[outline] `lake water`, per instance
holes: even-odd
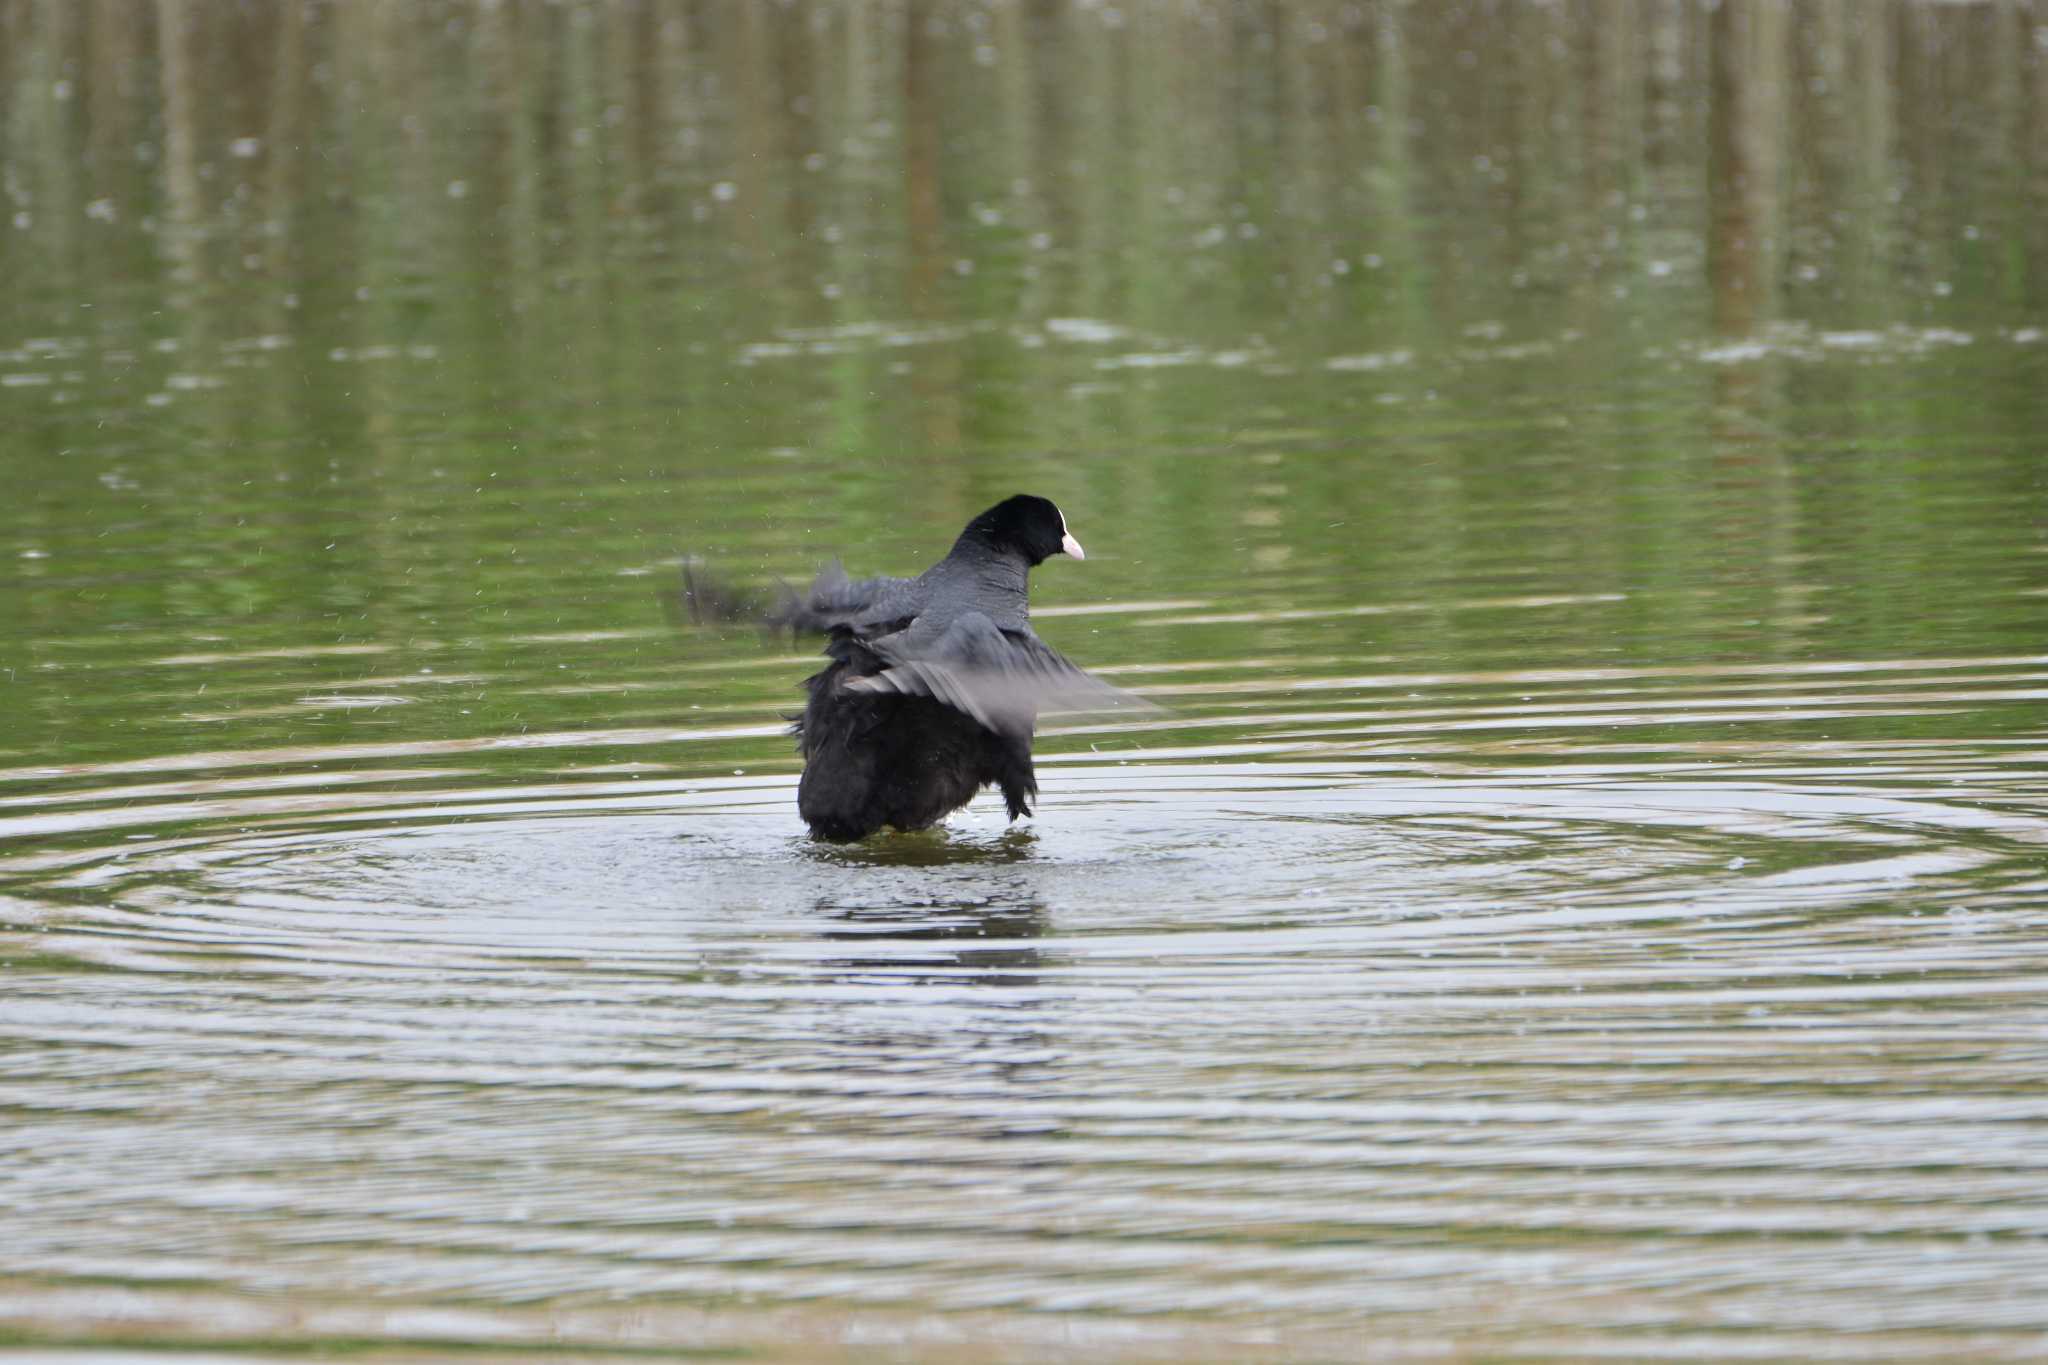
[[[0,4],[0,1352],[504,1360],[662,1349],[765,1359],[2039,1359],[2048,1331],[2048,22],[2039,4],[875,5],[80,6]],[[812,647],[680,627],[670,608],[686,554],[746,581],[921,569],[980,508],[1018,489],[1054,496],[1090,553],[1034,575],[1040,633],[1162,710],[1043,734],[1039,816],[1010,828],[987,796],[942,831],[833,848],[805,838],[784,722]]]

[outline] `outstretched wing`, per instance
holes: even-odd
[[[769,618],[771,624],[804,633],[825,633],[843,624],[859,628],[869,621],[888,618],[892,612],[914,616],[913,580],[883,576],[859,580],[851,580],[837,560],[823,567],[806,592],[799,594],[786,584],[781,584],[781,601]]]
[[[882,672],[846,683],[851,689],[927,696],[966,714],[990,729],[1005,735],[1030,734],[1040,714],[1155,708],[1151,703],[1089,675],[1027,629],[1000,629],[982,612],[968,612],[926,640],[916,628],[866,639],[865,643],[887,666]]]
[[[886,576],[852,581],[837,560],[825,566],[803,592],[778,580],[770,603],[757,591],[738,590],[694,560],[684,560],[681,604],[695,624],[744,623],[795,633],[825,634],[837,627],[867,621],[879,611],[901,608],[901,614],[914,615],[910,580]]]

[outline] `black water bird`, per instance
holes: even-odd
[[[826,667],[806,680],[808,703],[794,727],[805,764],[798,791],[799,812],[815,836],[832,841],[856,841],[887,825],[903,831],[932,827],[992,783],[1001,790],[1011,820],[1029,814],[1037,792],[1031,741],[1041,713],[1146,706],[1144,702],[1087,674],[1038,637],[1028,620],[1028,571],[1055,554],[1086,558],[1058,508],[1045,498],[1020,493],[972,519],[944,558],[915,578],[850,579],[835,562],[802,595],[785,588],[781,602],[757,615],[771,626],[827,634]],[[685,597],[694,615],[750,615],[741,600],[686,568]]]

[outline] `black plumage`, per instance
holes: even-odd
[[[827,634],[827,666],[806,680],[808,702],[795,727],[805,764],[798,791],[799,811],[815,836],[838,842],[859,839],[885,826],[914,831],[937,823],[991,784],[1001,789],[1011,820],[1030,813],[1037,791],[1031,744],[1040,714],[1145,705],[1133,696],[1089,676],[1038,637],[1028,621],[1028,571],[1056,553],[1085,557],[1058,508],[1045,498],[1017,494],[971,520],[944,558],[915,578],[850,579],[836,564],[823,571],[805,594],[789,593],[765,618],[776,626]],[[693,607],[712,599],[693,580],[688,590]]]

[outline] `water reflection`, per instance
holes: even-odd
[[[817,964],[821,979],[877,992],[849,1013],[839,1026],[841,1042],[852,1045],[855,1070],[902,1071],[945,1079],[948,1090],[972,1084],[966,1076],[987,1073],[1009,1086],[1026,1087],[1048,1084],[1067,1057],[1056,1033],[1061,1000],[1042,988],[1045,960],[1037,941],[1051,932],[1045,907],[1012,899],[1019,893],[1006,886],[991,896],[957,904],[844,906],[822,897],[815,907],[824,942],[856,948],[849,956],[825,956]],[[1047,1133],[1043,1118],[995,1114],[978,1124],[989,1136]]]
[[[1359,1321],[1361,1299],[1456,1338],[1475,1284],[1514,1301],[1515,1328],[1573,1342],[1617,1298],[1684,1319],[1683,1299],[1770,1322],[1774,1341],[1880,1317],[1926,1346],[1953,1339],[1945,1303],[2037,1333],[2027,1248],[2025,1055],[2005,1042],[2040,963],[2041,744],[2036,739],[1782,741],[1726,703],[1788,680],[1696,669],[1657,679],[1610,669],[1408,677],[1349,672],[1229,692],[1212,740],[1130,762],[1074,751],[1047,765],[1041,818],[826,849],[800,837],[788,776],[713,779],[687,758],[447,799],[457,782],[334,823],[276,810],[266,775],[172,838],[124,846],[81,826],[73,865],[11,879],[0,1028],[17,1055],[4,1096],[55,1159],[23,1164],[12,1254],[46,1274],[120,1279],[173,1257],[208,1285],[292,1296],[311,1274],[373,1302],[385,1284],[482,1303],[474,1330],[508,1331],[527,1302],[569,1303],[598,1283],[640,1308],[748,1287],[778,1303],[842,1295],[868,1331],[882,1314],[1080,1313],[1307,1340]],[[1862,683],[1955,709],[2028,705],[2043,659],[1817,666],[1798,682],[1852,728]],[[1398,700],[1424,688],[1441,715],[1416,717],[1399,749],[1236,756],[1257,721],[1312,696]],[[1672,683],[1731,731],[1571,725],[1589,707],[1645,704]],[[1462,738],[1460,714],[1521,713],[1526,729],[1489,745]],[[223,1309],[198,1291],[154,1308],[204,1337]],[[33,1326],[71,1300],[35,1289],[12,1319]],[[232,1221],[236,1239],[195,1253],[196,1218]],[[576,1318],[577,1340],[611,1341],[617,1319]],[[644,736],[642,753],[720,744]],[[242,1095],[229,1111],[182,1096]]]
[[[995,868],[1028,862],[1039,840],[1035,829],[1006,826],[993,830],[946,827],[837,845],[810,840],[800,845],[800,856],[831,866],[887,868],[908,868],[962,866]]]
[[[1036,985],[1041,956],[1033,941],[1049,932],[1044,907],[977,900],[954,905],[917,908],[894,905],[848,909],[828,899],[816,904],[821,922],[837,920],[842,927],[822,931],[825,940],[861,944],[870,951],[839,964],[854,972],[873,971],[921,984],[937,980],[985,982],[992,985],[1026,987]],[[935,954],[926,944],[949,945]],[[901,956],[887,955],[900,947]]]
[[[96,627],[259,638],[276,648],[405,646],[418,668],[491,673],[510,662],[504,638],[645,625],[616,586],[688,548],[752,572],[806,574],[819,536],[910,563],[936,527],[1029,482],[1130,531],[1071,592],[1099,598],[1254,596],[1244,610],[1421,600],[1518,575],[1559,591],[1641,589],[1642,636],[1787,656],[1952,649],[2020,619],[1988,598],[2040,585],[2041,569],[1956,559],[1957,543],[2009,550],[2032,533],[2018,516],[1986,542],[1977,510],[2030,499],[2043,376],[2045,215],[2024,211],[2048,164],[2025,128],[2043,78],[2019,8],[1910,4],[1849,15],[1830,3],[1490,10],[1379,4],[1255,12],[1220,6],[776,10],[772,15],[685,4],[137,11],[0,1],[11,102],[0,119],[17,225],[0,235],[0,396],[10,459],[39,467],[3,529],[31,593],[0,595],[0,623],[17,639],[75,635],[76,593],[94,594]],[[79,711],[58,657],[18,673],[0,739],[22,748]],[[533,718],[482,695],[422,717],[441,734],[498,735]],[[219,722],[215,707],[155,705],[133,721],[160,730]],[[1942,458],[1950,430],[1986,423],[1983,459]],[[343,723],[274,714],[272,735],[334,733]],[[1471,634],[1418,621],[1412,637],[1458,653]],[[306,692],[348,677],[311,659],[294,675]]]

